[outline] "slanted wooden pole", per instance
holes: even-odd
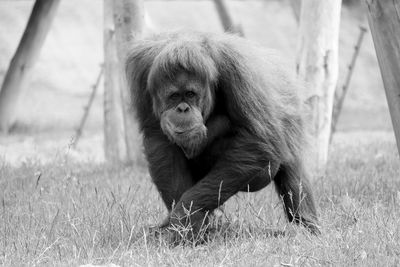
[[[99,72],[94,85],[92,87],[92,91],[89,98],[88,102],[84,109],[84,113],[82,117],[79,125],[76,131],[74,139],[72,144],[72,148],[76,148],[81,136],[88,117],[89,115],[90,110],[95,98],[97,90],[100,84],[100,81],[103,75],[104,69],[104,68],[103,64],[101,64]]]
[[[297,61],[297,69],[298,73],[307,83],[307,102],[309,106],[311,115],[310,122],[312,139],[311,143],[313,150],[310,161],[313,171],[314,177],[324,176],[328,159],[328,152],[331,127],[332,112],[334,96],[338,75],[338,55],[339,35],[341,0],[302,0],[301,12],[299,30],[299,45]]]
[[[114,32],[113,5],[113,0],[104,0],[103,5],[104,15],[104,30],[103,34],[104,50],[104,148],[106,161],[111,164],[124,163],[128,161],[127,148],[125,137],[125,131],[122,107],[121,91],[120,89],[121,85],[120,76],[121,75],[116,46],[116,40]]]
[[[368,20],[372,35],[384,85],[390,113],[397,144],[398,151],[400,156],[400,0],[364,0],[368,9]]]
[[[138,139],[139,133],[138,126],[135,120],[131,98],[131,95],[126,81],[124,64],[129,46],[136,40],[142,38],[145,22],[145,16],[143,0],[114,0],[114,17],[115,33],[118,57],[119,58],[120,86],[122,101],[125,132],[125,140],[127,148],[128,157],[130,161],[135,161],[140,153],[140,145],[138,145]]]
[[[332,115],[331,134],[330,140],[332,140],[332,136],[336,131],[338,120],[341,112],[345,97],[347,93],[355,66],[360,50],[361,46],[366,31],[366,27],[360,26],[360,33],[356,44],[354,48],[354,52],[350,63],[348,67],[348,71],[346,77],[345,82],[342,88],[337,88],[335,92],[335,97]]]
[[[297,22],[299,23],[301,11],[301,4],[302,0],[289,0],[290,4],[291,5],[294,16]]]
[[[0,92],[0,131],[7,133],[15,122],[16,120],[17,109],[20,96],[26,86],[30,73],[39,54],[42,46],[53,21],[60,0],[36,0],[23,35],[16,51],[11,61]]]
[[[214,2],[222,24],[225,32],[235,33],[242,37],[244,36],[243,30],[241,26],[242,25],[235,25],[226,5],[225,0],[214,0]]]

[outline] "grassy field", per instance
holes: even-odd
[[[186,246],[170,247],[148,232],[148,226],[162,220],[166,214],[162,202],[150,180],[144,163],[111,168],[101,164],[82,164],[71,159],[68,150],[54,157],[52,161],[44,165],[32,160],[27,160],[20,167],[12,167],[3,161],[0,168],[1,215],[0,224],[0,264],[17,266],[26,265],[58,265],[99,264],[112,263],[124,266],[219,266],[223,265],[248,266],[296,266],[300,265],[371,266],[398,266],[400,262],[400,165],[392,133],[380,132],[354,132],[335,135],[327,176],[313,183],[321,218],[322,232],[320,236],[312,236],[302,229],[287,224],[283,215],[282,206],[272,186],[257,193],[249,194],[244,193],[234,197],[227,202],[223,214],[225,224],[223,230],[217,230],[208,243],[194,247]],[[291,235],[280,237],[269,237],[270,229],[286,229]]]

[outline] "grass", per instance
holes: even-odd
[[[207,266],[211,265],[262,266],[332,265],[339,266],[359,265],[386,266],[400,265],[400,165],[392,133],[359,133],[339,133],[334,140],[327,176],[314,182],[314,189],[320,212],[323,233],[319,237],[312,236],[302,229],[286,223],[280,202],[272,187],[253,194],[239,194],[228,201],[223,212],[226,229],[216,232],[210,242],[195,247],[187,246],[170,247],[148,232],[148,226],[161,221],[166,214],[162,202],[150,180],[144,163],[111,168],[101,164],[71,162],[67,154],[56,157],[50,162],[44,165],[33,159],[14,168],[3,161],[0,168],[1,213],[0,220],[0,263],[7,266],[36,265],[55,265],[68,266],[82,264],[101,264],[112,263],[124,266],[165,266]],[[270,237],[270,229],[285,229],[293,233],[287,236]]]

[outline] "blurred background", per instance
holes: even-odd
[[[17,118],[17,122],[11,131],[12,135],[0,137],[0,156],[8,162],[16,164],[25,158],[35,157],[45,161],[54,157],[54,149],[61,151],[67,147],[80,122],[100,69],[100,65],[103,61],[103,0],[69,0],[62,1],[33,71],[27,89],[22,93]],[[392,131],[390,118],[381,77],[370,32],[368,31],[364,38],[338,124],[338,132],[377,131]],[[294,65],[296,53],[298,26],[289,1],[284,0],[270,0],[244,1],[227,1],[234,22],[241,25],[247,38],[278,50],[290,59]],[[145,1],[145,8],[148,15],[145,35],[153,32],[183,28],[217,32],[224,32],[213,1],[161,1]],[[29,17],[34,1],[25,0],[13,1],[1,0],[0,5],[0,84],[2,83],[11,59],[17,47]],[[359,1],[343,1],[340,32],[339,57],[340,66],[338,86],[342,87],[360,30],[359,25],[368,27],[364,7]],[[101,81],[77,150],[73,152],[75,157],[94,161],[103,161],[103,82]]]

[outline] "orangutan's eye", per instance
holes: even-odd
[[[185,97],[188,98],[193,98],[196,94],[192,91],[188,91],[185,93]]]
[[[178,100],[180,98],[180,94],[176,92],[174,93],[172,93],[169,97],[169,99],[174,100]]]

